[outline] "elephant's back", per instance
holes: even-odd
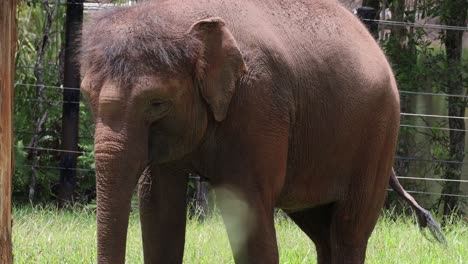
[[[236,1],[224,0],[167,0],[153,2],[155,15],[161,16],[168,20],[175,30],[186,32],[195,21],[210,17],[220,17],[226,21],[226,25],[235,38],[246,61],[248,66],[264,60],[263,55],[271,56],[297,76],[310,75],[308,71],[304,72],[305,66],[315,72],[319,72],[322,77],[324,72],[330,71],[329,66],[339,64],[345,68],[350,65],[357,66],[361,72],[369,72],[369,75],[375,75],[374,71],[388,71],[389,67],[381,50],[362,23],[358,19],[335,0],[296,1],[288,0],[240,0]],[[349,75],[357,74],[350,69]]]

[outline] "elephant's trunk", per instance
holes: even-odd
[[[96,126],[95,150],[96,172],[97,194],[97,232],[98,254],[98,263],[110,263],[114,264],[124,263],[125,259],[125,252],[126,240],[132,194],[138,180],[138,174],[143,162],[143,158],[139,152],[137,146],[142,146],[139,143],[129,139],[128,134],[120,132],[118,134],[108,127],[102,126]]]

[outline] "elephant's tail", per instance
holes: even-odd
[[[446,239],[441,230],[441,229],[436,221],[430,213],[419,205],[416,201],[400,184],[393,168],[392,168],[390,180],[390,185],[395,192],[413,208],[417,217],[419,226],[423,232],[426,227],[431,231],[432,236],[439,242],[445,244],[447,243]]]

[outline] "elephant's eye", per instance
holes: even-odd
[[[155,100],[151,101],[151,106],[154,107],[158,107],[164,103],[163,101],[158,100]]]
[[[156,100],[152,100],[149,106],[147,111],[148,115],[148,121],[152,122],[163,117],[170,109],[172,105],[171,101]]]
[[[151,102],[151,106],[152,108],[161,109],[166,109],[170,107],[171,103],[170,101],[156,100],[152,100]]]

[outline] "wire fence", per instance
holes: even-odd
[[[400,126],[405,129],[448,132],[452,131],[463,132],[468,132],[468,129],[452,128],[430,122],[424,125],[417,123],[407,121],[407,119],[428,119],[440,121],[447,121],[451,119],[467,120],[468,117],[451,116],[443,114],[405,112],[401,113],[402,120],[405,119]],[[420,22],[416,23],[373,19],[361,19],[365,21],[376,23],[383,26],[390,27],[410,27],[427,29],[432,30],[443,30],[468,31],[468,27],[425,23]],[[403,181],[411,181],[423,183],[458,183],[463,186],[467,186],[468,182],[468,177],[464,174],[461,179],[447,179],[440,176],[433,175],[422,177],[414,175],[399,175],[398,178]],[[413,164],[420,163],[424,163],[441,165],[450,164],[457,164],[463,166],[468,165],[468,162],[462,161],[450,160],[431,158],[427,158],[428,155],[416,155],[412,156],[395,156],[396,162],[405,162]],[[94,168],[88,168],[78,167],[74,168],[59,166],[44,165],[39,162],[36,164],[20,163],[15,166],[20,168],[58,171],[63,170],[73,170],[84,174],[89,173],[95,173]],[[18,144],[15,149],[26,151],[33,150],[39,152],[52,152],[57,154],[66,153],[92,156],[93,152],[80,150],[67,150],[50,147],[31,147]],[[92,12],[96,10],[120,6],[126,6],[133,5],[136,1],[129,1],[124,4],[92,3],[65,3],[57,1],[49,4],[71,5],[83,5],[85,12]],[[18,96],[14,100],[36,103],[43,103],[50,107],[61,107],[63,103],[74,104],[80,104],[84,101],[72,101],[56,99],[30,98]],[[468,99],[468,95],[464,94],[452,94],[428,92],[400,90],[400,96],[423,96]],[[60,93],[66,90],[81,90],[77,87],[68,87],[49,85],[41,85],[17,82],[14,88],[19,89],[37,88]],[[445,193],[425,191],[410,189],[409,193],[434,196],[445,196],[463,198],[468,198],[468,193]],[[39,134],[59,138],[61,138],[60,132],[44,130]],[[16,135],[34,136],[39,133],[33,131],[15,130]],[[17,69],[35,69],[35,66],[27,65],[18,65]],[[91,140],[95,138],[91,135],[83,136],[79,136],[79,140]],[[47,68],[56,70],[61,67],[57,64],[47,65]],[[462,190],[468,190],[468,188],[462,188]]]

